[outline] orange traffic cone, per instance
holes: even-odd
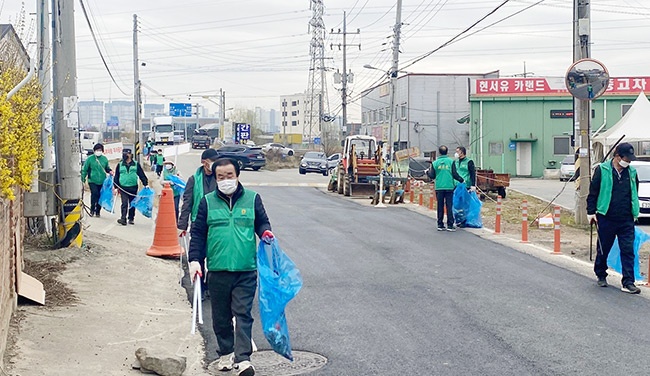
[[[173,199],[173,192],[168,182],[165,182],[160,201],[159,209],[156,221],[156,225],[153,243],[146,253],[148,256],[165,257],[180,257],[182,251],[178,240],[176,226],[175,209]]]

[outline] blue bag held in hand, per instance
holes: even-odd
[[[258,244],[257,261],[259,280],[259,290],[258,295],[261,323],[265,337],[274,351],[293,362],[288,328],[285,315],[285,308],[289,301],[294,298],[302,287],[302,278],[299,271],[291,260],[280,248],[276,239],[269,245],[262,241]]]
[[[186,187],[186,182],[178,176],[174,175],[170,175],[166,177],[166,181],[167,180],[171,182],[171,187],[175,194],[179,194],[181,195],[183,194]]]
[[[634,263],[634,275],[636,281],[642,281],[644,279],[640,272],[639,259],[639,250],[644,243],[650,240],[650,236],[638,227],[635,226],[634,254],[635,258]],[[620,248],[618,243],[618,239],[616,239],[611,249],[607,259],[608,266],[619,273],[622,273],[622,266],[620,258]]]
[[[131,206],[135,208],[142,213],[145,217],[150,218],[152,217],[152,212],[154,201],[154,197],[155,193],[153,189],[149,187],[145,187],[141,189],[131,203]]]
[[[453,212],[456,223],[463,227],[478,228],[482,228],[481,210],[482,204],[476,193],[467,190],[465,183],[461,183],[457,185],[453,195]]]
[[[113,183],[114,181],[112,175],[108,175],[104,181],[102,187],[100,191],[100,196],[98,202],[102,208],[109,212],[112,212],[114,207]]]

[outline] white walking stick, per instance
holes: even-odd
[[[196,329],[197,315],[198,317],[198,323],[203,324],[202,306],[201,291],[201,285],[200,281],[194,281],[193,309],[192,310],[192,321],[191,334],[196,334]]]

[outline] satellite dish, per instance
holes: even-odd
[[[568,90],[575,98],[583,100],[592,100],[601,96],[607,89],[609,81],[609,73],[603,64],[596,60],[592,59],[583,59],[574,63],[567,71],[565,79],[565,83]]]

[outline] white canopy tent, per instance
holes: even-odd
[[[650,102],[642,91],[631,107],[627,112],[615,125],[603,132],[592,137],[592,144],[594,149],[596,160],[600,160],[609,149],[623,136],[625,136],[621,142],[631,142],[650,141],[650,127],[648,127],[650,120]]]

